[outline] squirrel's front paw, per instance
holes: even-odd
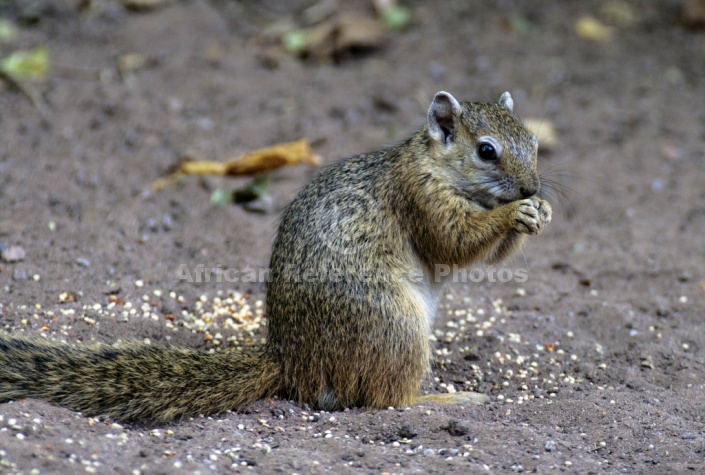
[[[521,200],[516,202],[516,206],[513,218],[514,220],[514,228],[519,232],[525,234],[537,234],[550,222],[552,212],[550,204],[544,200],[536,198]]]
[[[539,215],[540,227],[539,231],[551,222],[552,213],[552,209],[550,204],[546,201],[541,199],[535,199],[538,203],[537,209]]]

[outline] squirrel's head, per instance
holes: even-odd
[[[538,140],[513,113],[513,100],[509,92],[504,92],[497,103],[481,103],[459,102],[449,93],[442,91],[436,94],[428,112],[428,130],[431,155],[440,162],[461,193],[489,210],[504,203],[532,197],[539,192],[540,184],[537,168]]]

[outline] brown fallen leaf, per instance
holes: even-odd
[[[282,166],[304,164],[315,166],[320,165],[320,156],[312,152],[308,140],[304,138],[293,142],[283,143],[255,150],[224,161],[192,160],[188,158],[180,163],[174,173],[153,183],[151,189],[157,191],[175,182],[180,178],[187,175],[209,175],[232,176],[253,175],[259,173],[273,170]]]
[[[314,165],[320,165],[320,157],[312,153],[307,139],[301,139],[297,141],[279,144],[255,150],[230,159],[225,162],[185,162],[182,170],[187,174],[208,174],[209,169],[217,170],[217,174],[233,176],[254,174],[275,169],[287,165],[305,164]]]
[[[319,60],[336,59],[348,52],[361,49],[373,49],[382,46],[387,39],[387,35],[383,27],[376,19],[353,12],[343,12],[312,27],[300,30],[291,31],[282,37],[284,48],[291,53],[300,56],[309,56]]]
[[[354,48],[375,48],[381,46],[387,38],[385,30],[376,19],[350,12],[341,15],[338,21],[337,53]]]

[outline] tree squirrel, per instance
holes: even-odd
[[[435,271],[440,264],[464,266],[481,261],[495,264],[520,249],[527,235],[538,234],[551,219],[551,205],[536,197],[540,187],[537,165],[538,140],[513,113],[513,99],[505,92],[497,103],[459,103],[450,93],[438,91],[427,113],[427,124],[403,143],[375,152],[355,156],[328,167],[304,188],[283,213],[273,248],[267,289],[268,341],[261,349],[212,352],[140,343],[103,344],[81,347],[0,334],[0,401],[34,397],[64,405],[90,415],[105,415],[118,420],[161,424],[187,415],[216,413],[241,409],[259,399],[277,395],[327,411],[356,406],[380,408],[409,405],[419,401],[481,403],[488,398],[475,392],[420,396],[420,382],[430,371],[432,349],[429,337],[442,283]]]

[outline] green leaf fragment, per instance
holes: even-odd
[[[0,19],[0,42],[5,43],[10,43],[14,41],[17,37],[18,31],[15,25],[11,21],[4,19]]]
[[[2,59],[0,63],[0,71],[6,75],[16,80],[35,79],[41,79],[45,77],[49,64],[49,57],[48,50],[43,45],[32,50],[27,51],[23,50],[13,52],[8,56]]]
[[[306,32],[301,30],[290,32],[284,35],[282,39],[284,47],[289,53],[296,55],[301,55],[305,53],[308,48],[308,38]]]
[[[408,26],[411,20],[411,14],[408,9],[397,5],[391,5],[380,12],[380,19],[386,28],[392,30],[401,30]]]
[[[217,206],[224,206],[229,205],[233,203],[233,193],[219,188],[216,188],[212,193],[210,199],[210,204]]]
[[[268,192],[270,181],[269,175],[264,174],[256,176],[246,187],[234,191],[233,196],[234,203],[242,203],[256,200],[264,196]]]

